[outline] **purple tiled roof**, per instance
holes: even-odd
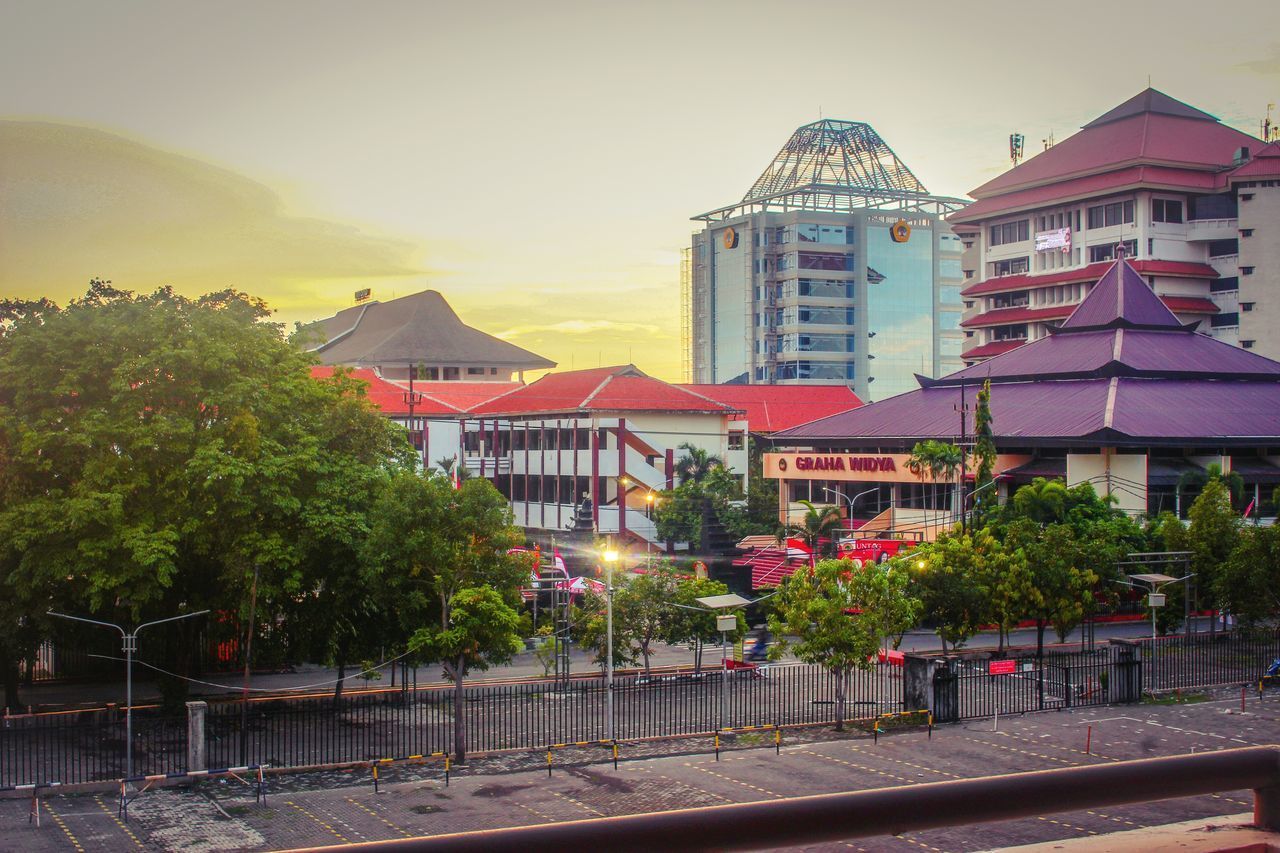
[[[1138,273],[1126,262],[1118,261],[1104,274],[1086,298],[1063,324],[1062,329],[1104,328],[1114,326],[1179,328],[1181,324],[1170,310],[1151,289]]]
[[[1118,386],[1111,426],[1117,432],[1137,438],[1177,439],[1186,438],[1257,439],[1273,443],[1280,434],[1280,382],[1197,380],[1120,379]]]

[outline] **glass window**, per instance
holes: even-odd
[[[1025,273],[1029,271],[1029,259],[1026,255],[1022,257],[1009,259],[995,262],[991,264],[992,270],[992,276],[999,276]]]
[[[939,268],[940,276],[947,278],[961,278],[963,274],[960,260],[956,258],[942,258],[939,263]]]
[[[962,301],[960,292],[961,290],[960,286],[946,285],[940,285],[940,300],[943,305],[960,305]]]
[[[740,450],[744,449],[745,443],[745,437],[743,431],[739,430],[730,430],[728,433],[728,450]]]
[[[1183,223],[1183,206],[1181,200],[1153,199],[1152,204],[1152,220],[1156,222]]]
[[[959,325],[961,318],[960,312],[943,311],[939,313],[939,328],[944,331],[959,329]]]
[[[1016,221],[991,226],[989,230],[990,242],[992,246],[1001,245],[1025,241],[1029,239],[1029,219],[1024,219]]]
[[[963,343],[963,339],[957,338],[940,338],[940,355],[944,357],[951,356],[960,356]]]
[[[1089,247],[1089,257],[1090,263],[1113,260],[1116,256],[1116,244],[1105,244]],[[1136,257],[1137,251],[1137,242],[1135,238],[1134,240],[1123,241],[1126,257],[1131,258]]]
[[[1087,217],[1089,228],[1098,228],[1134,222],[1134,205],[1133,200],[1119,202],[1114,202],[1088,208]]]

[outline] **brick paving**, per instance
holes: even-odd
[[[923,730],[903,730],[874,740],[862,732],[839,737],[830,732],[785,733],[781,753],[776,756],[769,736],[737,737],[717,761],[700,741],[649,747],[651,757],[625,759],[615,772],[603,750],[558,752],[550,779],[545,771],[545,752],[474,761],[445,784],[439,766],[384,771],[380,794],[374,793],[368,771],[329,772],[271,780],[266,805],[255,804],[251,790],[233,782],[205,782],[198,786],[148,791],[131,804],[127,825],[116,817],[115,800],[105,794],[44,797],[44,824],[37,829],[27,821],[29,802],[0,800],[0,850],[43,851],[156,849],[194,851],[290,849],[779,798],[806,794],[874,788],[1280,742],[1280,699],[1251,697],[1243,714],[1237,696],[1221,696],[1209,702],[1170,706],[1115,706],[1001,718],[997,732],[989,719],[936,728],[931,741]],[[1038,818],[850,841],[811,849],[969,851],[1072,838],[1249,811],[1251,792],[1223,792],[1214,796],[1048,815]],[[1091,754],[1084,754],[1086,726],[1093,725]],[[623,756],[637,754],[642,747],[624,747]]]

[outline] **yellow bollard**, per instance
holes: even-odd
[[[775,754],[780,756],[781,730],[779,726],[775,725],[774,727],[775,731]]]
[[[551,776],[552,770],[552,748],[548,746],[547,755],[547,770],[548,778],[552,777]]]

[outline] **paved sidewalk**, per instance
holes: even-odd
[[[447,788],[436,767],[387,773],[380,793],[375,795],[368,771],[296,776],[271,782],[265,807],[255,804],[250,790],[234,782],[209,782],[197,787],[146,792],[131,807],[128,825],[118,820],[110,795],[45,797],[47,812],[43,827],[29,826],[25,801],[0,801],[0,847],[25,851],[157,849],[192,851],[280,849],[463,831],[880,787],[1272,743],[1280,741],[1280,705],[1273,696],[1263,703],[1251,698],[1242,714],[1238,694],[1195,705],[1109,707],[1001,718],[996,732],[990,719],[937,728],[930,740],[924,730],[905,730],[874,740],[862,733],[841,737],[829,732],[805,743],[788,734],[776,756],[769,736],[741,737],[718,762],[712,754],[678,755],[623,761],[615,772],[603,753],[558,753],[549,779],[544,766],[491,775],[473,774],[483,763],[458,771]],[[1091,837],[1115,831],[1239,813],[1252,807],[1249,792],[1224,792],[1217,795],[1114,808],[1046,815],[1038,818],[853,841],[813,849],[970,851],[1059,839]],[[544,755],[513,756],[505,767],[538,766]],[[1083,753],[1087,725],[1092,727],[1091,754]],[[566,767],[567,762],[592,760],[596,763]]]

